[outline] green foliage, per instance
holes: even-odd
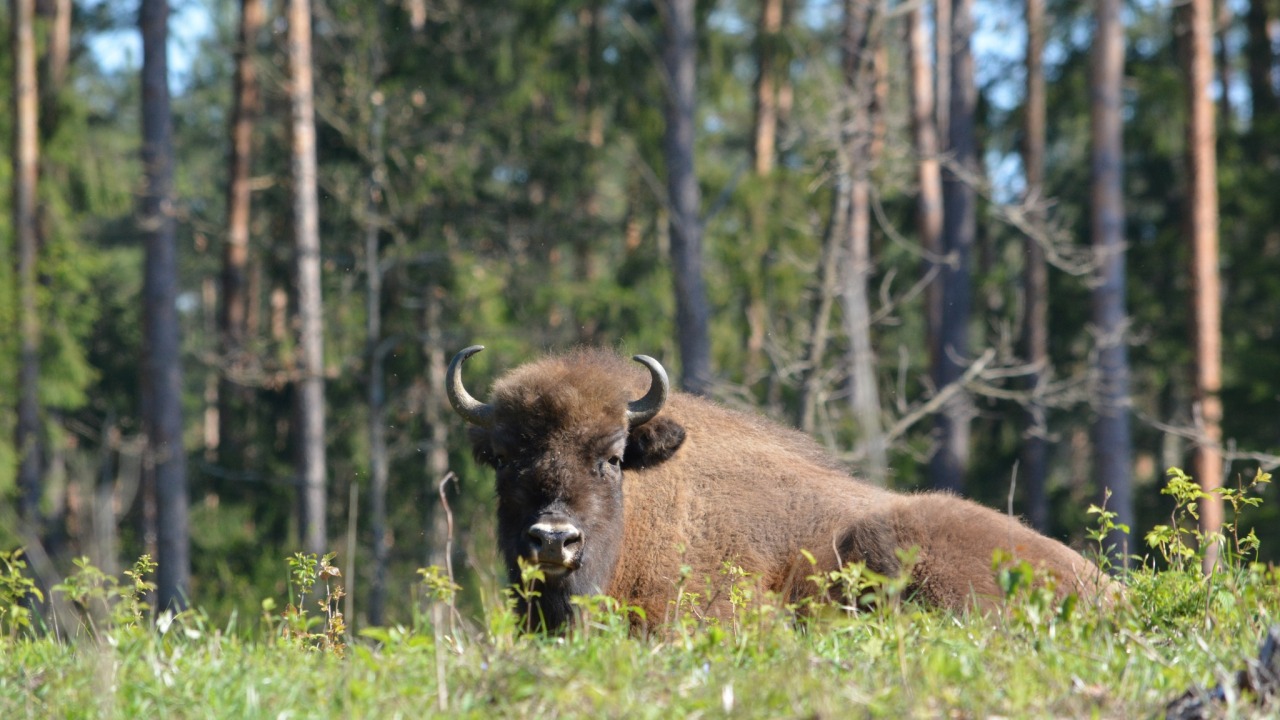
[[[44,596],[33,580],[24,574],[27,564],[22,558],[23,550],[19,549],[12,551],[0,552],[0,562],[3,566],[0,576],[0,633],[12,639],[22,632],[33,631],[31,611],[27,604],[31,600],[43,603]]]
[[[340,602],[346,595],[343,586],[333,581],[342,578],[341,570],[333,564],[336,554],[330,553],[318,558],[315,554],[298,552],[288,559],[290,599],[282,616],[280,635],[287,643],[299,647],[333,654],[340,657],[346,653],[346,621],[340,609]],[[323,583],[324,594],[316,600],[321,613],[319,617],[312,617],[307,609],[307,598],[318,582]],[[275,607],[274,602],[263,602],[263,613],[270,613]],[[269,622],[267,627],[273,627],[274,623]]]
[[[178,632],[134,634],[122,642],[98,643],[42,637],[0,640],[0,713],[7,717],[136,717],[144,713],[184,716],[195,708],[217,717],[315,713],[317,697],[324,697],[324,713],[365,717],[402,715],[535,717],[670,716],[741,714],[754,716],[977,717],[1146,717],[1160,714],[1166,703],[1189,688],[1231,678],[1256,652],[1257,639],[1280,614],[1280,569],[1228,561],[1220,575],[1231,581],[1213,585],[1180,570],[1141,569],[1126,576],[1127,590],[1113,606],[1060,600],[1030,567],[998,555],[991,566],[1006,596],[1002,610],[987,614],[949,615],[904,602],[880,602],[873,613],[844,608],[841,588],[866,588],[862,567],[835,574],[815,573],[815,582],[829,583],[833,598],[809,606],[801,623],[778,600],[756,594],[755,579],[728,563],[721,572],[736,615],[731,625],[699,621],[690,597],[688,619],[644,636],[635,632],[636,610],[607,597],[577,597],[578,625],[564,637],[529,634],[514,619],[508,601],[486,607],[483,634],[467,623],[455,627],[439,616],[420,628],[371,628],[343,651],[323,651],[317,640],[280,642],[270,627],[250,638],[208,628],[195,612]],[[291,587],[300,597],[317,594],[332,559],[297,554],[288,561]],[[1228,717],[1267,717],[1276,701],[1259,703],[1248,693],[1232,692],[1218,709]],[[424,592],[436,602],[448,602],[456,590],[439,568],[422,571]],[[1188,601],[1187,584],[1204,589]],[[117,681],[103,684],[104,671]]]
[[[81,619],[90,634],[95,637],[114,630],[137,631],[146,627],[150,607],[145,598],[156,589],[156,584],[147,578],[156,571],[156,563],[147,555],[142,555],[131,568],[123,572],[124,581],[104,572],[92,564],[88,557],[79,557],[72,562],[78,571],[50,589],[73,603],[80,613]]]
[[[1242,508],[1253,508],[1262,505],[1262,498],[1248,493],[1261,489],[1270,482],[1270,474],[1263,472],[1256,473],[1248,486],[1240,485],[1236,488],[1219,487],[1208,493],[1181,469],[1174,467],[1167,471],[1168,483],[1160,492],[1175,498],[1169,524],[1155,525],[1145,538],[1148,546],[1159,551],[1165,562],[1179,570],[1186,570],[1189,562],[1199,568],[1211,546],[1217,545],[1230,561],[1246,562],[1259,551],[1260,541],[1254,529],[1250,529],[1244,537],[1240,537],[1239,520]],[[1230,516],[1223,519],[1221,529],[1207,534],[1199,528],[1200,508],[1202,500],[1210,499],[1216,494],[1230,510]]]

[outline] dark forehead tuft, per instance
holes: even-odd
[[[563,428],[604,432],[623,423],[627,402],[641,396],[647,388],[648,374],[641,366],[612,352],[598,349],[579,349],[568,353],[549,357],[523,365],[507,373],[496,382],[491,396],[500,425],[514,424],[529,433],[544,434]]]

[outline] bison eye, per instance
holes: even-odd
[[[617,455],[613,455],[608,459],[608,463],[612,466],[616,467],[620,467],[621,463],[621,458]]]

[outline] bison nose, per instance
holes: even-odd
[[[528,533],[532,546],[534,558],[541,563],[549,563],[572,566],[582,542],[582,534],[576,526],[565,522],[549,523],[540,522],[530,527]]]

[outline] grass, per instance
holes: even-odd
[[[751,597],[750,579],[728,572],[738,584],[738,614],[723,625],[699,620],[694,599],[660,632],[638,637],[618,603],[601,598],[583,600],[584,621],[563,638],[524,634],[507,604],[495,603],[477,618],[458,618],[451,604],[456,587],[435,568],[422,572],[423,605],[410,627],[372,628],[347,638],[337,606],[339,573],[327,560],[297,556],[289,561],[297,591],[285,608],[265,607],[261,617],[213,628],[198,610],[152,620],[136,611],[148,583],[139,575],[117,583],[90,574],[68,581],[86,609],[102,600],[97,622],[61,638],[16,622],[15,601],[0,590],[0,676],[0,718],[162,718],[627,717],[1157,717],[1183,691],[1230,681],[1258,651],[1259,638],[1280,619],[1280,569],[1249,562],[1247,555],[1227,553],[1223,568],[1205,578],[1191,558],[1160,572],[1147,568],[1125,574],[1126,596],[1110,608],[1057,600],[1017,567],[1000,575],[1009,600],[999,614],[956,616],[894,599],[892,580],[868,588],[884,601],[858,613],[830,605],[790,608]],[[1229,691],[1227,702],[1214,707],[1223,717],[1277,717],[1280,701]],[[13,588],[15,554],[0,556]]]

